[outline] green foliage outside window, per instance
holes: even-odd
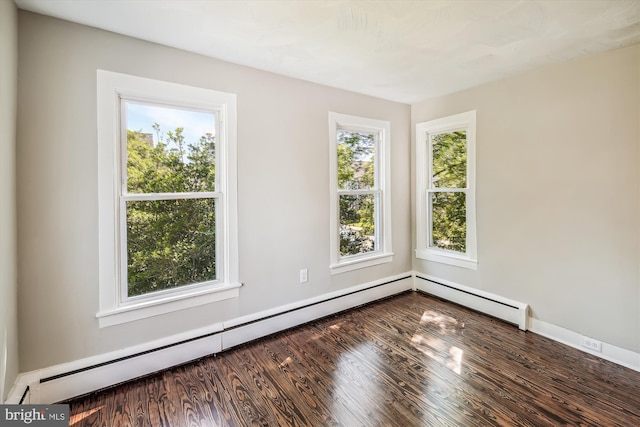
[[[337,151],[338,173],[338,190],[373,190],[375,186],[375,155],[376,143],[374,135],[370,134],[341,130],[337,133],[338,141]],[[343,194],[339,195],[340,252],[341,256],[355,255],[375,250],[375,217],[376,195],[371,193],[363,194]]]
[[[466,131],[457,131],[439,134],[431,136],[432,152],[432,172],[431,177],[432,187],[435,191],[431,193],[430,205],[432,214],[431,245],[442,249],[466,253],[466,196],[464,192],[449,191],[452,189],[465,189],[467,185],[467,154]]]
[[[128,297],[200,282],[217,279],[216,267],[215,198],[178,199],[131,201],[126,201],[127,229],[127,257]],[[215,150],[214,135],[206,134],[192,144],[185,142],[182,127],[162,134],[157,122],[154,126],[158,141],[155,145],[151,135],[127,130],[127,192],[132,193],[173,193],[215,191]]]

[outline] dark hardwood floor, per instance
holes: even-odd
[[[419,293],[410,292],[293,329],[114,388],[71,401],[71,426],[326,426],[561,426],[640,426],[640,373],[603,360],[459,306]]]

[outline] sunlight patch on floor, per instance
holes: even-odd
[[[454,318],[432,310],[428,310],[423,312],[420,322],[421,325],[430,324],[434,324],[438,326],[441,332],[457,333],[458,329],[463,328],[465,323],[459,321]]]
[[[290,356],[286,358],[279,366],[280,370],[281,369],[285,367],[289,367],[288,366],[291,362],[291,358]]]
[[[434,336],[427,338],[417,333],[412,338],[411,342],[414,347],[432,359],[437,361],[455,373],[460,375],[463,356],[463,350],[455,346],[451,346],[442,339]],[[435,326],[437,329],[431,332],[444,336],[462,334],[465,326],[464,322],[442,313],[432,310],[425,310],[421,316],[420,325],[431,327]]]
[[[316,340],[323,337],[329,333],[330,333],[330,329],[332,331],[336,331],[340,330],[342,325],[345,321],[340,321],[329,326],[328,328],[329,330],[328,330],[324,330],[313,335],[310,339],[312,340]]]
[[[74,427],[77,423],[78,424],[86,418],[97,412],[102,410],[105,406],[106,405],[103,405],[98,407],[90,409],[86,411],[78,413],[70,417],[69,422],[70,427]]]
[[[461,373],[461,369],[463,357],[463,350],[455,346],[448,346],[448,344],[439,338],[426,338],[419,334],[414,334],[411,340],[411,344],[418,350],[433,360],[439,363],[458,375]]]

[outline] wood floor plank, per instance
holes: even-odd
[[[476,312],[421,293],[409,292],[270,336],[242,346],[109,389],[71,400],[71,427],[151,426],[156,427],[213,426],[505,426],[640,426],[640,373],[598,358]]]

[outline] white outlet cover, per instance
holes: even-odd
[[[602,350],[602,342],[599,341],[585,336],[583,336],[582,339],[582,346],[590,349],[594,351],[601,352]]]

